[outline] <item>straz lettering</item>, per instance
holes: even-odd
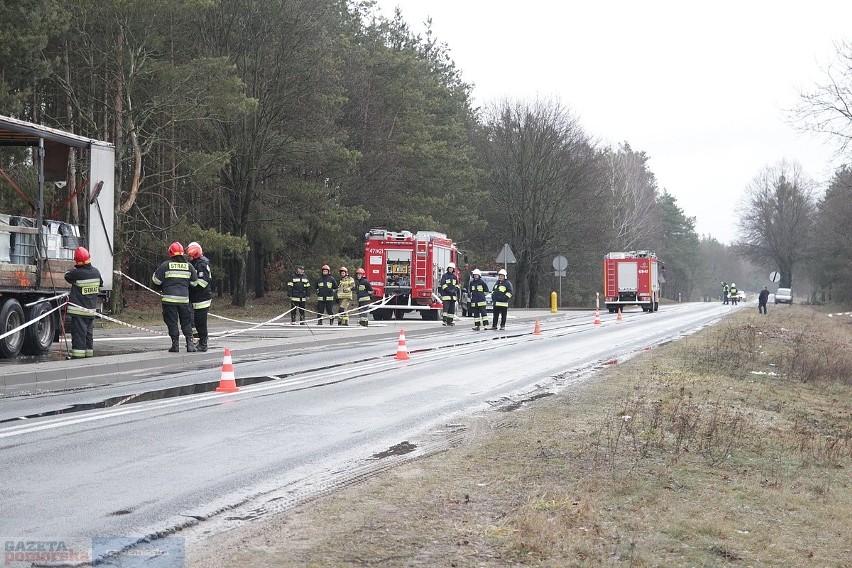
[[[184,262],[170,262],[169,265],[169,269],[172,270],[189,270],[189,266],[188,263]]]
[[[99,285],[89,285],[81,287],[81,291],[83,295],[95,295],[99,293]]]

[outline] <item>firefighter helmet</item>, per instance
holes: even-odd
[[[447,264],[447,268],[448,270],[451,269],[455,270],[456,267],[455,263],[451,262]]]
[[[356,275],[361,276],[365,276],[365,270],[362,268],[360,267],[356,269]]]
[[[203,256],[203,251],[201,245],[196,242],[192,242],[186,247],[186,252],[191,259],[197,259]]]
[[[498,272],[498,276],[502,275],[503,276],[507,276],[507,273],[505,269],[500,269]]]
[[[474,269],[472,272],[473,275],[478,277],[481,275],[481,271],[478,269]]]
[[[77,265],[88,264],[91,262],[90,252],[84,247],[80,246],[75,250],[74,257],[75,262]]]
[[[184,254],[184,249],[180,242],[173,242],[168,249],[168,253],[170,257],[178,256]]]
[[[321,267],[321,271],[326,271],[330,272],[330,268],[329,265],[326,264]]]
[[[736,287],[735,283],[732,282],[731,285],[731,287]]]
[[[344,266],[341,266],[339,270],[340,273],[344,273],[348,274],[348,268]]]

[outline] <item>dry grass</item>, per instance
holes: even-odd
[[[225,536],[202,552],[190,551],[190,566],[448,566],[452,567],[543,566],[852,566],[852,326],[798,306],[772,311],[768,317],[740,313],[721,325],[603,372],[590,382],[511,414],[494,413],[471,422],[467,444],[450,452],[401,467],[314,504],[282,515],[262,527],[250,526]]]

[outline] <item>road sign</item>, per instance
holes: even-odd
[[[503,247],[497,257],[495,262],[504,264],[513,263],[517,262],[515,257],[511,249],[509,243],[503,245]]]
[[[553,267],[555,270],[562,271],[566,270],[568,265],[568,261],[566,257],[561,255],[557,256],[553,259]]]
[[[567,271],[565,270],[555,270],[554,272],[554,276],[557,277],[566,277],[567,275]]]
[[[770,281],[774,283],[780,281],[780,273],[776,271],[772,271],[769,276]]]

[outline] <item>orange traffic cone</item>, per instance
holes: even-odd
[[[396,360],[410,360],[409,354],[407,348],[406,339],[404,334],[404,330],[400,330],[397,353],[395,357]]]
[[[535,323],[533,335],[541,335],[541,329],[540,325],[539,318],[536,318]]]
[[[596,309],[595,314],[594,325],[601,325],[602,323],[600,318],[600,314],[599,309]]]
[[[224,357],[220,382],[220,385],[215,390],[218,392],[230,393],[239,391],[239,389],[236,385],[235,378],[231,356],[230,348],[226,347],[224,353]]]
[[[620,307],[618,310],[617,321],[622,321],[622,310]]]

